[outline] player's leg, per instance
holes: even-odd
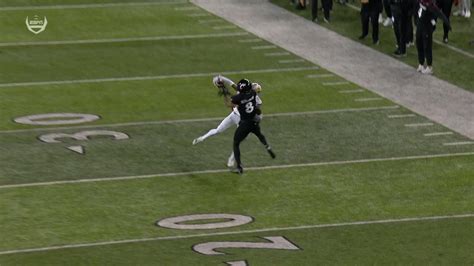
[[[240,174],[244,173],[243,172],[240,153],[240,143],[247,137],[251,130],[250,125],[251,127],[251,124],[245,121],[240,123],[234,134],[233,145],[233,151],[235,159],[237,166],[236,170],[233,172]]]
[[[265,137],[261,132],[261,131],[260,127],[258,123],[255,123],[253,126],[252,131],[258,138],[260,141],[265,147],[267,151],[272,158],[275,158],[276,156],[271,147],[268,143]]]
[[[239,116],[232,112],[217,126],[219,127],[210,130],[205,134],[193,140],[193,145],[203,141],[208,138],[212,136],[223,132],[231,126],[235,124],[235,120],[234,116]]]
[[[230,168],[233,168],[235,165],[235,159],[234,152],[232,151],[229,157],[227,162],[227,166]]]

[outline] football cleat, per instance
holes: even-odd
[[[243,174],[243,168],[240,166],[238,166],[230,172],[235,173],[241,175]]]
[[[424,66],[420,64],[417,69],[418,70],[416,71],[421,73],[423,71],[424,67]]]
[[[422,74],[426,74],[430,75],[433,74],[433,68],[430,66],[428,66],[422,70]]]
[[[193,146],[194,145],[195,145],[203,141],[203,138],[201,137],[199,137],[195,139],[192,141]]]
[[[270,146],[269,146],[265,149],[267,149],[267,151],[271,157],[271,158],[275,159],[276,157],[275,153],[273,152]]]

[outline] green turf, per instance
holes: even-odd
[[[361,34],[360,13],[349,6],[343,6],[335,3],[331,16],[331,23],[327,24],[323,22],[318,25],[325,27],[351,39],[365,44],[385,54],[392,54],[395,49],[395,39],[392,27],[384,27],[380,24],[380,45],[376,46],[372,45],[372,41],[369,35],[364,41],[359,41],[358,38]],[[465,55],[449,49],[439,44],[433,43],[433,66],[435,71],[434,75],[469,91],[474,91],[474,80],[472,77],[472,70],[474,67],[474,58]],[[467,52],[474,56],[474,46],[468,43],[473,40],[474,32],[474,23],[472,19],[468,19],[452,16],[451,21],[453,30],[450,34],[449,45]],[[306,10],[295,10],[293,6],[286,0],[271,0],[271,2],[291,11],[308,19],[312,18],[310,9]],[[416,47],[407,48],[407,57],[400,60],[414,67],[418,66]],[[442,41],[442,26],[439,21],[438,28],[434,34],[434,40]],[[358,8],[360,4],[349,1],[350,4]]]
[[[250,33],[245,36],[229,37],[88,44],[9,46],[0,47],[0,58],[6,67],[0,72],[0,265],[221,265],[230,261],[246,260],[249,265],[410,264],[472,265],[473,225],[472,218],[275,231],[255,233],[244,233],[249,230],[376,220],[468,214],[474,211],[474,182],[473,145],[446,146],[442,143],[469,141],[466,137],[453,132],[449,135],[425,137],[425,133],[452,131],[436,123],[426,127],[408,127],[404,124],[433,122],[385,99],[364,102],[359,99],[381,97],[352,83],[330,86],[325,83],[345,81],[336,75],[311,78],[307,75],[331,73],[308,62],[284,64],[278,60],[299,59],[293,54],[270,58],[264,53],[284,51],[278,47],[267,50],[253,50],[251,46],[271,44],[265,41],[248,43],[237,40],[257,38]],[[5,30],[0,42],[50,41],[223,33],[228,30],[214,30],[213,26],[232,25],[227,22],[200,23],[174,7],[193,7],[188,4],[72,9],[41,9],[38,15],[46,15],[51,22],[46,31],[36,36],[26,30],[23,19],[32,11],[1,11],[0,24]],[[234,80],[246,77],[261,84],[264,118],[261,127],[278,156],[271,160],[255,137],[251,136],[241,145],[246,173],[240,177],[227,172],[225,164],[231,149],[233,128],[196,146],[191,145],[192,139],[215,127],[229,112],[211,84],[212,76],[225,71],[241,72],[227,75]],[[156,227],[155,221],[168,217],[200,213],[232,213],[252,216],[255,220],[250,224],[219,230],[174,230]],[[285,236],[302,250],[223,249],[229,255],[205,256],[192,251],[192,245],[209,241],[262,241],[264,236]],[[66,112],[97,114],[101,120],[70,126],[34,126],[15,123],[12,119],[27,115]],[[126,132],[131,138],[127,140],[115,140],[105,137],[94,137],[87,141],[61,139],[62,143],[45,143],[38,140],[41,134],[70,133],[96,129]],[[188,238],[11,254],[1,254],[9,250],[160,237],[184,236]],[[19,187],[5,187],[9,185],[137,175],[152,175],[146,179],[140,179]],[[118,81],[100,81],[64,84],[10,84],[15,83],[152,76],[150,80]],[[24,1],[5,0],[0,5],[107,3],[114,1]],[[158,174],[202,171],[220,170],[216,173],[192,173],[169,176],[154,176]],[[65,148],[71,145],[82,145],[86,152],[83,156]],[[228,233],[236,231],[240,234],[189,237],[196,234]],[[411,158],[411,156],[443,154],[441,158]],[[415,114],[405,118],[388,118],[400,114]],[[271,166],[272,169],[251,170],[257,166]],[[309,114],[285,114],[291,112],[317,112]],[[300,71],[294,67],[309,67],[314,69]],[[355,88],[362,92],[340,93]],[[303,163],[321,163],[317,165],[302,167]],[[230,32],[244,32],[237,28]]]

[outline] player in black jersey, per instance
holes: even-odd
[[[275,155],[267,142],[265,137],[261,132],[259,124],[261,117],[261,111],[259,106],[257,103],[257,93],[252,88],[252,83],[246,79],[241,79],[237,85],[238,94],[234,95],[231,99],[231,103],[238,108],[240,115],[240,120],[239,125],[234,134],[233,147],[234,154],[237,165],[237,167],[234,172],[242,175],[243,171],[240,155],[240,143],[251,133],[255,134],[273,159]]]

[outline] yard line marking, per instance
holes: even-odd
[[[336,75],[332,74],[313,74],[305,76],[308,78],[322,78],[329,77],[333,77]]]
[[[0,135],[1,134],[28,132],[54,131],[57,130],[81,129],[90,128],[106,128],[113,127],[136,126],[148,125],[167,124],[187,123],[200,122],[218,121],[222,120],[222,117],[215,117],[211,118],[184,119],[180,120],[170,120],[150,121],[132,122],[124,123],[88,125],[79,126],[61,127],[38,128],[28,129],[8,130],[0,131]],[[354,112],[386,110],[396,109],[400,107],[397,105],[390,106],[373,107],[363,108],[355,108],[337,109],[333,109],[313,111],[297,112],[280,113],[268,114],[264,117],[273,117],[296,116],[305,115],[326,114],[331,113]]]
[[[403,114],[399,115],[388,115],[388,118],[403,118],[410,117],[414,117],[417,115],[413,114]]]
[[[263,55],[271,57],[272,56],[283,56],[290,55],[290,53],[288,52],[276,52],[272,53],[266,53]]]
[[[262,69],[253,70],[233,71],[202,73],[178,74],[167,75],[149,76],[128,77],[110,78],[87,79],[77,80],[48,81],[30,82],[8,83],[0,83],[0,88],[5,87],[31,86],[46,85],[55,85],[72,84],[93,83],[110,82],[131,81],[154,80],[166,79],[179,78],[189,78],[202,77],[213,76],[221,74],[223,75],[244,74],[264,73],[287,72],[292,72],[310,70],[315,70],[320,68],[314,66],[309,67],[300,67],[284,68]]]
[[[207,23],[222,22],[224,21],[220,19],[204,19],[202,20],[198,20],[198,22],[202,24]]]
[[[362,89],[356,89],[352,90],[343,90],[337,91],[340,93],[355,93],[364,92],[364,90]]]
[[[447,135],[451,135],[454,133],[449,131],[447,132],[441,132],[425,133],[424,135],[425,137],[436,136]]]
[[[437,40],[434,40],[432,41],[438,44],[461,54],[467,56],[471,58],[474,58],[474,54],[473,54],[461,49],[448,44],[446,44],[442,42]],[[345,4],[350,7],[352,9],[358,11],[362,10],[358,7],[348,3]]]
[[[418,123],[406,124],[403,126],[410,127],[417,127],[432,126],[435,124],[433,123],[427,122],[429,123]]]
[[[255,46],[251,47],[251,49],[256,50],[271,49],[278,48],[274,45],[265,45],[261,46]]]
[[[230,29],[234,29],[238,27],[234,25],[227,25],[225,26],[214,26],[213,29],[216,30]]]
[[[74,9],[97,8],[120,7],[148,6],[151,5],[166,5],[183,4],[187,4],[187,0],[173,0],[175,1],[159,2],[139,2],[133,3],[135,2],[123,3],[114,3],[92,4],[82,4],[60,5],[54,5],[24,6],[20,6],[0,7],[0,11],[6,11],[29,10],[33,10],[56,9]]]
[[[451,146],[466,145],[470,145],[474,144],[474,141],[467,141],[463,142],[455,142],[447,143],[443,143],[444,146]]]
[[[238,40],[238,42],[243,43],[250,43],[261,42],[264,40],[257,38],[253,38],[255,39],[244,39]]]
[[[211,14],[207,13],[194,13],[192,14],[187,14],[188,17],[204,17],[211,16]]]
[[[179,11],[187,11],[198,10],[200,9],[196,6],[190,6],[188,7],[178,7],[174,8],[174,10]]]
[[[360,102],[375,101],[384,100],[384,98],[379,97],[376,97],[372,98],[358,98],[353,101]]]
[[[349,82],[345,81],[339,81],[337,82],[324,82],[323,85],[326,86],[332,86],[345,85],[350,84]]]
[[[328,228],[347,227],[380,224],[385,224],[404,223],[426,221],[435,221],[453,219],[474,218],[474,213],[467,213],[465,214],[444,215],[434,216],[414,217],[398,218],[375,220],[358,221],[323,224],[304,225],[287,227],[277,227],[234,231],[207,233],[183,235],[168,236],[149,238],[145,238],[131,239],[96,242],[55,246],[35,248],[10,250],[0,251],[0,255],[38,252],[55,250],[68,249],[99,246],[148,242],[152,241],[173,240],[187,239],[200,237],[221,236],[238,235],[242,234],[259,233],[281,231],[287,231],[311,229],[324,228]]]
[[[126,176],[112,177],[92,178],[72,180],[51,181],[47,182],[25,183],[19,184],[1,185],[0,189],[5,189],[29,187],[39,187],[55,185],[62,185],[86,183],[100,182],[119,181],[125,180],[148,179],[162,177],[171,177],[206,174],[226,173],[230,173],[229,169],[216,169],[212,170],[206,170],[182,172],[166,173],[159,173],[144,175]],[[474,152],[466,152],[462,153],[437,154],[412,156],[396,157],[380,158],[364,159],[341,161],[333,161],[309,163],[295,164],[250,167],[246,168],[246,171],[253,171],[266,170],[311,167],[334,165],[339,165],[356,164],[378,162],[412,160],[422,159],[443,158],[451,157],[468,156],[474,155]]]
[[[71,40],[59,41],[50,41],[28,42],[12,42],[0,43],[0,47],[32,46],[53,45],[85,44],[106,43],[130,42],[141,41],[149,41],[172,40],[190,39],[211,38],[229,37],[236,36],[244,36],[249,34],[246,32],[231,32],[227,33],[217,33],[207,34],[185,35],[154,36],[144,37],[122,38],[100,39]]]
[[[290,59],[288,60],[279,60],[278,62],[283,64],[290,63],[298,63],[305,62],[305,60],[303,59]]]

